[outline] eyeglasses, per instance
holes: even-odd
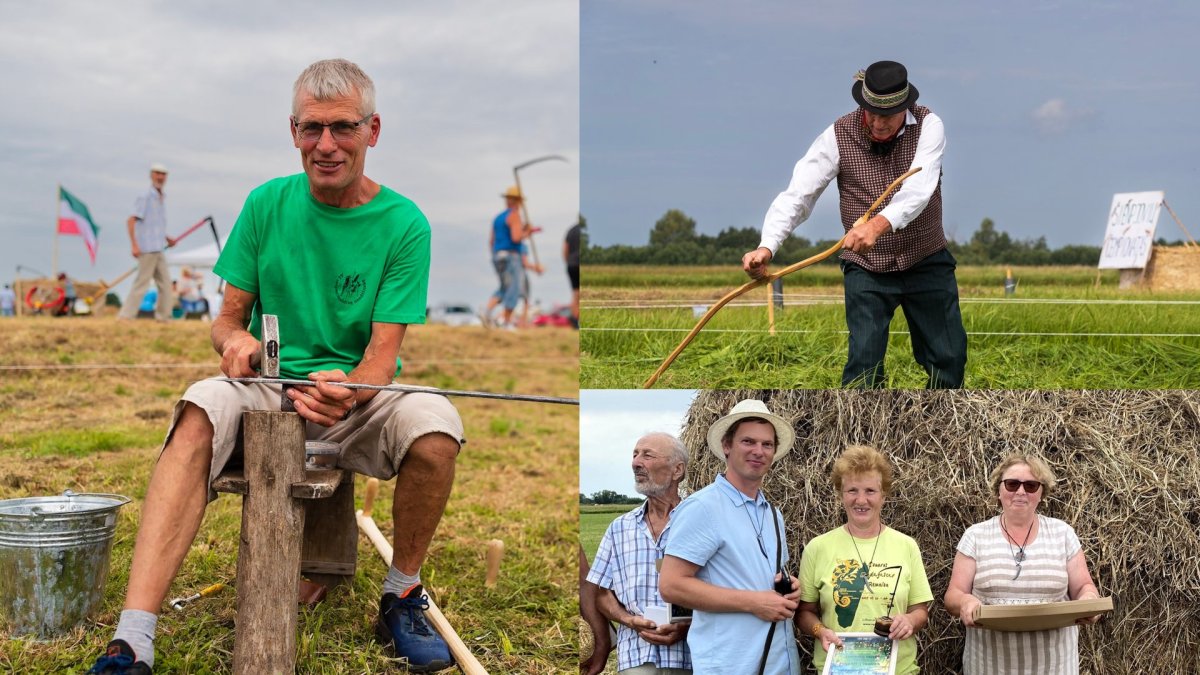
[[[295,117],[291,117],[292,124],[299,138],[307,143],[317,141],[324,135],[324,131],[327,127],[336,141],[347,141],[355,138],[359,128],[373,118],[373,113],[355,122],[341,121],[325,124],[314,122],[299,123]]]
[[[1028,481],[1023,481],[1015,479],[1007,479],[1000,482],[1008,492],[1016,492],[1018,488],[1023,486],[1027,494],[1032,494],[1038,492],[1042,486],[1042,482],[1030,480]]]

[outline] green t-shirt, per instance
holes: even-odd
[[[821,623],[838,633],[857,632],[873,633],[875,619],[885,614],[893,589],[898,586],[891,616],[906,612],[911,605],[932,601],[933,597],[917,543],[910,537],[885,526],[876,548],[876,539],[852,539],[846,527],[840,527],[812,539],[803,549],[799,577],[802,602],[819,602]],[[899,675],[917,673],[915,636],[898,642],[897,671]],[[819,641],[815,641],[814,661],[818,672],[823,668],[826,654]],[[868,563],[871,572],[865,577],[860,573]],[[895,565],[902,569],[885,569]],[[868,560],[860,562],[860,555]]]
[[[372,322],[409,324],[425,322],[430,256],[430,229],[427,219],[410,200],[383,186],[370,203],[346,210],[319,203],[311,194],[305,173],[272,180],[251,192],[213,271],[235,287],[257,295],[249,331],[261,340],[261,314],[277,314],[280,334],[280,374],[286,378],[306,378],[311,371],[335,369],[349,372],[360,363],[370,339]]]

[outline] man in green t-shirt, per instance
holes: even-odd
[[[408,323],[424,323],[430,254],[430,225],[412,201],[364,176],[365,153],[378,142],[381,127],[371,79],[353,63],[339,59],[312,63],[295,82],[291,126],[292,140],[300,152],[304,173],[269,181],[250,194],[214,271],[227,281],[221,313],[213,322],[211,337],[226,377],[256,376],[262,314],[275,314],[279,319],[281,376],[314,380],[315,386],[290,389],[288,394],[306,425],[309,440],[331,440],[340,444],[339,466],[385,480],[395,477],[394,555],[385,581],[376,632],[412,672],[433,672],[453,665],[447,645],[427,624],[422,611],[430,607],[421,587],[420,569],[452,488],[456,456],[464,440],[460,415],[443,395],[346,389],[326,382],[390,383],[400,370],[399,351]],[[279,408],[279,386],[203,380],[191,386],[176,406],[173,423],[146,493],[125,603],[113,640],[89,673],[151,673],[154,657],[153,640],[157,613],[199,527],[207,501],[216,497],[209,486],[236,450],[243,410]]]

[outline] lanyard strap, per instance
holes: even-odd
[[[776,541],[776,562],[775,569],[782,574],[781,559],[781,539],[778,522],[774,509],[768,502],[768,511],[773,522]],[[774,633],[777,626],[777,622],[772,622],[768,632],[760,662],[758,673],[760,675],[764,675],[768,656]]]

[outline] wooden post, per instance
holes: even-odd
[[[299,568],[305,512],[303,502],[292,497],[292,484],[304,480],[305,440],[303,422],[296,413],[249,411],[243,414],[245,476],[248,490],[244,496],[237,578],[238,597],[233,672],[239,674],[285,673],[291,675],[295,672]]]
[[[504,542],[498,539],[494,539],[487,542],[486,561],[485,587],[491,588],[496,585],[499,573],[499,569],[504,550]]]
[[[769,283],[766,287],[767,291],[767,302],[769,326],[769,334],[773,337],[776,333],[775,328],[774,305],[774,287]]]
[[[1164,199],[1162,205],[1167,209],[1169,213],[1187,237],[1192,246],[1200,246],[1192,237],[1190,233],[1175,213]]]

